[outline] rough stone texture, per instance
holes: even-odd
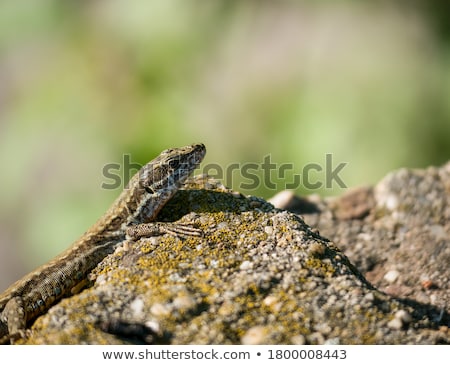
[[[306,216],[313,226],[320,228],[331,241],[324,238],[314,231],[297,214],[277,209],[263,200],[242,195],[226,189],[218,183],[200,178],[191,181],[185,190],[179,191],[159,215],[161,220],[176,220],[197,225],[205,231],[204,237],[179,238],[167,235],[145,239],[125,245],[103,261],[92,275],[93,285],[79,294],[62,301],[34,322],[32,336],[24,343],[35,344],[109,344],[132,343],[207,344],[422,344],[449,343],[449,316],[442,305],[411,296],[409,301],[399,300],[374,288],[337,247],[346,249],[362,271],[368,274],[381,270],[381,280],[373,273],[372,282],[380,287],[386,271],[398,271],[399,275],[391,274],[394,285],[403,286],[406,275],[412,275],[411,262],[405,265],[405,259],[417,260],[420,270],[412,276],[426,296],[448,292],[449,178],[447,169],[418,173],[403,171],[389,176],[373,190],[369,188],[354,204],[352,196],[328,202],[298,199],[310,213]],[[428,288],[424,288],[422,275],[432,282]],[[408,287],[414,287],[415,283],[406,282]]]
[[[300,198],[286,192],[280,194],[272,200],[276,205],[285,207],[291,211],[302,215],[306,223],[334,242],[344,252],[360,271],[375,287],[391,296],[408,300],[415,306],[433,308],[435,319],[448,334],[450,303],[450,162],[439,168],[433,167],[423,170],[413,170],[403,169],[389,174],[374,187],[364,187],[352,190],[338,198],[322,199],[316,196]]]

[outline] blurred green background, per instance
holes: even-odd
[[[216,163],[225,168],[233,163],[260,162],[270,153],[272,163],[292,163],[295,168],[287,180],[309,162],[324,166],[326,153],[332,153],[334,164],[347,163],[340,176],[348,187],[375,183],[391,170],[401,167],[420,167],[443,164],[450,157],[450,6],[448,1],[215,1],[181,0],[126,1],[110,0],[79,1],[39,0],[0,2],[0,161],[2,165],[0,197],[0,290],[29,270],[46,261],[81,235],[107,208],[121,190],[101,190],[103,166],[108,163],[121,163],[124,154],[130,154],[133,161],[144,164],[166,148],[204,141],[209,151],[204,163]],[[268,198],[284,188],[283,180],[272,176],[277,188],[260,187],[242,192]],[[307,190],[299,188],[298,194],[334,195],[344,192],[337,185],[329,189]],[[236,171],[225,183],[239,191],[242,180]],[[324,175],[318,174],[315,179],[325,181]]]

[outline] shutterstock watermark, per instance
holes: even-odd
[[[252,190],[262,188],[269,190],[279,191],[285,189],[294,190],[300,187],[310,190],[341,188],[348,188],[340,175],[348,163],[344,162],[337,163],[333,162],[333,154],[326,154],[323,163],[313,162],[307,163],[300,170],[292,163],[274,163],[270,154],[264,156],[261,162],[232,163],[225,166],[214,163],[204,164],[192,174],[204,174],[221,181],[227,186],[240,190]],[[122,163],[110,163],[105,165],[102,170],[103,175],[106,181],[102,183],[102,189],[117,189],[144,166],[132,161],[130,155],[124,154]],[[234,185],[237,180],[238,186]]]

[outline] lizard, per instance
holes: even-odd
[[[206,153],[204,144],[194,144],[185,147],[163,150],[161,154],[141,168],[130,180],[126,187],[105,213],[77,240],[67,249],[47,263],[39,267],[13,284],[0,295],[0,343],[13,343],[18,339],[28,337],[31,331],[26,329],[28,324],[46,311],[62,298],[76,294],[87,285],[89,273],[107,256],[124,243],[142,237],[167,233],[179,236],[202,236],[202,231],[189,225],[172,222],[156,222],[158,213],[171,198],[202,161]]]

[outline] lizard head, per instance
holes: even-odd
[[[160,155],[143,167],[139,173],[139,179],[141,187],[150,193],[154,193],[160,190],[176,190],[184,183],[187,178],[199,165],[203,159],[206,153],[206,147],[202,144],[194,144],[184,147],[167,149],[161,152]]]
[[[159,211],[165,204],[176,192],[189,176],[199,165],[203,159],[206,153],[206,147],[202,144],[194,144],[185,147],[168,149],[161,152],[160,155],[145,165],[130,181],[127,188],[128,193],[124,193],[124,199],[121,200],[127,207],[128,215],[127,224],[143,222],[154,219]]]

